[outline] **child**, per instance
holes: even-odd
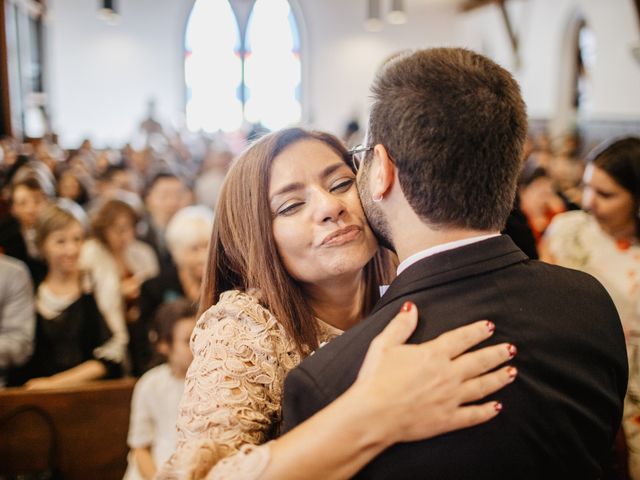
[[[129,457],[129,466],[124,479],[149,479],[153,477],[157,468],[167,460],[176,447],[176,425],[179,403],[183,393],[185,376],[192,359],[189,342],[192,331],[196,323],[196,307],[184,298],[161,306],[156,316],[157,338],[156,348],[158,353],[166,357],[167,361],[144,374],[136,384],[133,395],[128,444],[131,449]]]

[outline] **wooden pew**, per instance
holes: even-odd
[[[22,388],[11,388],[0,391],[0,476],[44,470],[55,466],[65,479],[121,479],[125,473],[127,450],[126,439],[128,429],[131,397],[135,379],[123,379],[87,383],[81,386],[62,390],[29,391]]]

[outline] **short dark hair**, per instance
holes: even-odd
[[[184,298],[179,298],[175,300],[161,305],[156,312],[154,319],[154,329],[157,334],[157,342],[165,342],[171,346],[173,342],[173,333],[175,324],[182,319],[195,319],[197,312],[197,304]]]
[[[397,167],[402,190],[410,205],[423,221],[436,227],[488,230],[501,230],[513,206],[518,175],[522,161],[522,149],[527,130],[526,108],[516,82],[508,72],[486,57],[461,48],[434,48],[401,55],[388,62],[378,74],[372,86],[373,99],[369,127],[369,143],[384,145]]]
[[[164,172],[159,172],[153,175],[147,184],[145,185],[144,194],[145,199],[149,194],[153,188],[160,180],[167,179],[174,179],[179,181],[185,183],[183,179],[177,175],[171,172],[163,171]]]

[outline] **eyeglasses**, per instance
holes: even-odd
[[[352,149],[347,152],[351,160],[352,165],[356,173],[359,169],[366,156],[366,153],[374,149],[374,146],[366,146],[361,144],[356,146]]]

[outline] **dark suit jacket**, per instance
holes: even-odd
[[[420,312],[420,322],[410,342],[416,343],[431,339],[446,331],[482,319],[490,319],[497,325],[496,333],[487,343],[513,342],[519,353],[512,362],[520,371],[516,381],[490,397],[503,402],[504,410],[489,423],[423,441],[395,445],[375,459],[359,473],[358,478],[415,479],[597,479],[620,423],[627,380],[627,364],[625,342],[617,311],[603,287],[592,277],[580,272],[529,260],[506,235],[428,257],[402,272],[379,301],[370,317],[302,362],[286,379],[283,409],[285,431],[300,423],[338,397],[354,382],[370,342],[396,314],[405,300],[416,302]]]

